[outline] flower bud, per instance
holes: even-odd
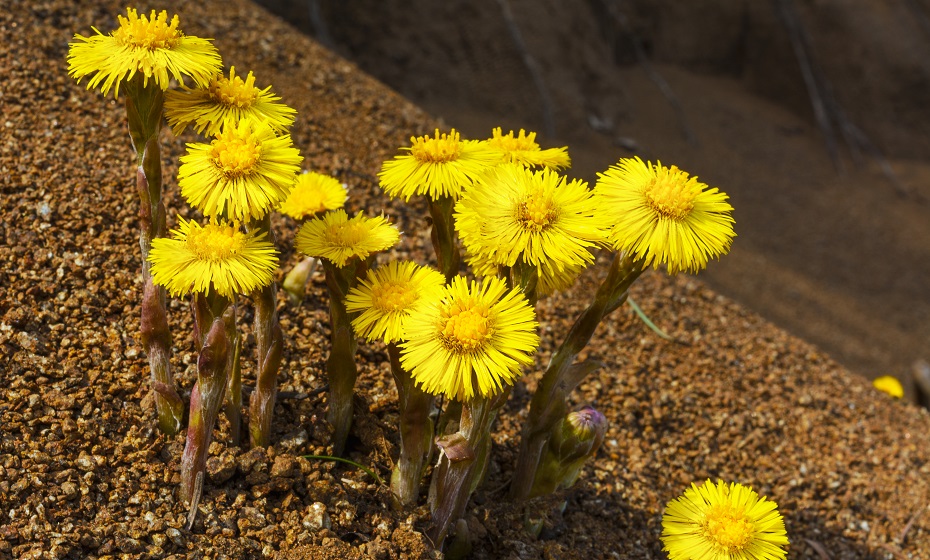
[[[573,485],[586,461],[595,454],[603,441],[608,425],[606,417],[594,408],[587,406],[570,413],[553,427],[548,446],[544,452],[536,472],[531,495],[536,496],[551,493],[561,489],[566,489]]]

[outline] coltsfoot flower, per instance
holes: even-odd
[[[442,394],[460,401],[466,401],[478,394],[487,397],[497,394],[507,385],[512,385],[521,374],[521,367],[531,364],[539,341],[535,312],[519,289],[507,290],[504,281],[498,278],[486,278],[480,283],[457,276],[445,287],[435,303],[416,309],[406,323],[406,342],[401,343],[401,364],[410,373],[417,385],[430,394]]]
[[[502,135],[502,128],[498,127],[492,130],[492,137],[486,141],[489,146],[500,152],[504,161],[508,162],[517,163],[529,168],[537,168],[544,167],[556,171],[569,168],[571,163],[567,147],[553,148],[543,150],[535,140],[536,136],[535,132],[526,133],[522,128],[517,136],[512,130],[506,135]]]
[[[278,211],[297,220],[322,213],[328,210],[335,210],[343,207],[348,197],[346,186],[333,177],[315,172],[306,172],[299,175],[288,196],[278,207]]]
[[[544,297],[570,288],[584,269],[584,266],[567,266],[561,271],[548,267],[537,267],[536,297]],[[491,276],[496,276],[501,272],[501,267],[484,257],[466,253],[465,260],[474,275],[480,278]]]
[[[661,538],[671,560],[780,560],[786,557],[784,546],[789,544],[783,519],[775,503],[759,496],[752,489],[736,483],[727,484],[719,480],[716,485],[708,480],[701,487],[693,483],[682,496],[673,500],[669,503],[663,516],[663,532]]]
[[[197,133],[212,136],[218,134],[227,118],[236,121],[245,118],[249,118],[266,123],[278,134],[285,133],[295,120],[296,110],[280,102],[281,98],[271,92],[271,85],[263,89],[256,88],[254,74],[250,71],[244,80],[235,74],[235,67],[230,67],[228,78],[220,73],[213,76],[208,85],[200,88],[184,88],[184,91],[167,91],[165,98],[164,108],[166,118],[174,133],[178,136],[189,124]]]
[[[270,284],[278,262],[276,249],[263,232],[242,233],[237,225],[213,224],[202,226],[192,220],[187,221],[179,217],[179,227],[171,231],[171,238],[154,238],[148,259],[154,284],[164,286],[175,298],[195,292],[205,294],[213,291],[229,300],[240,294],[247,294]]]
[[[434,136],[411,137],[411,147],[400,148],[409,153],[384,162],[379,177],[381,187],[391,197],[400,197],[407,201],[415,195],[425,195],[434,200],[444,197],[459,198],[463,189],[469,186],[485,171],[503,161],[501,154],[483,142],[472,140],[462,140],[459,133],[453,128],[448,134],[442,133],[437,129]]]
[[[307,221],[300,229],[295,240],[296,249],[309,256],[326,259],[342,269],[353,258],[365,259],[371,254],[391,248],[399,239],[400,232],[382,216],[370,218],[360,213],[349,220],[344,210],[338,209]]]
[[[188,76],[199,87],[207,86],[214,75],[221,71],[222,64],[221,57],[210,40],[186,35],[178,28],[179,20],[176,14],[169,21],[167,11],[156,13],[153,9],[149,16],[139,15],[135,9],[127,7],[127,17],[118,16],[119,28],[106,35],[94,28],[96,34],[86,37],[79,34],[74,35],[75,42],[70,43],[68,57],[69,75],[79,81],[86,76],[90,76],[87,88],[98,88],[106,96],[112,87],[117,98],[120,84],[130,80],[138,73],[142,74],[145,86],[151,78],[161,90],[168,90],[171,77],[183,84],[183,76]]]
[[[431,268],[419,266],[411,261],[391,261],[386,265],[368,272],[367,277],[349,291],[346,297],[346,310],[360,313],[352,322],[355,333],[369,341],[380,339],[387,344],[397,342],[404,338],[404,325],[414,308],[427,302],[435,302],[441,294],[445,281],[444,276]]]
[[[644,267],[666,264],[670,275],[681,271],[696,272],[706,267],[708,260],[727,253],[734,237],[732,210],[726,194],[701,182],[675,166],[665,167],[660,164],[644,163],[639,157],[623,159],[603,173],[599,173],[595,191],[603,200],[603,212],[614,225],[608,238],[616,250],[630,252],[638,258],[644,259]]]
[[[903,398],[904,394],[903,386],[897,378],[892,376],[886,375],[877,378],[873,380],[873,386],[877,389],[895,398]]]
[[[260,121],[245,118],[237,122],[228,119],[221,131],[210,144],[188,143],[188,154],[181,157],[178,176],[181,193],[189,204],[201,210],[205,216],[243,221],[259,219],[285,199],[297,177],[302,159],[289,135],[276,136],[272,128]]]
[[[557,173],[547,169],[533,171],[518,164],[503,164],[488,172],[472,187],[468,189],[456,205],[456,229],[469,254],[500,266],[513,266],[519,260],[542,269],[550,278],[563,272],[570,275],[594,261],[590,248],[605,242],[610,223],[583,181],[568,181]],[[566,282],[551,282],[560,285]]]

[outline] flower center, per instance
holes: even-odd
[[[535,142],[536,132],[531,132],[528,136],[522,128],[516,137],[512,131],[506,135],[502,135],[500,127],[493,130],[493,135],[489,142],[492,146],[507,152],[528,151],[535,151],[539,149],[539,145]]]
[[[176,46],[184,35],[178,28],[179,20],[176,14],[169,23],[167,13],[163,11],[157,15],[153,9],[149,17],[143,14],[140,18],[135,9],[130,8],[127,12],[127,17],[118,16],[120,27],[113,32],[113,36],[122,44],[138,48],[144,48],[149,50],[162,49],[170,49]]]
[[[538,192],[529,195],[525,202],[520,203],[517,208],[517,219],[524,229],[538,233],[547,229],[552,226],[557,216],[557,211],[553,206],[550,198]]]
[[[237,177],[248,175],[260,159],[261,153],[261,141],[247,127],[242,130],[234,128],[221,132],[212,143],[210,154],[214,164],[218,168],[228,177]]]
[[[447,349],[456,353],[467,353],[472,352],[480,348],[491,333],[488,316],[489,312],[488,306],[470,302],[464,303],[455,302],[447,311],[449,316],[446,320],[439,337],[441,342]]]
[[[444,163],[456,160],[460,156],[461,150],[460,134],[453,129],[449,134],[440,134],[437,129],[434,137],[424,136],[411,139],[412,143],[410,150],[415,159],[424,163]]]
[[[651,209],[665,217],[677,220],[681,220],[688,216],[694,206],[694,200],[699,192],[696,181],[688,178],[688,173],[680,170],[675,165],[668,170],[662,169],[658,170],[657,176],[646,185],[644,194],[647,202]]]
[[[209,224],[201,228],[193,227],[187,234],[186,241],[188,249],[201,260],[214,262],[226,260],[239,254],[245,245],[246,236],[233,226]]]
[[[254,86],[254,77],[251,71],[244,82],[240,77],[235,75],[235,70],[232,66],[230,69],[230,76],[228,79],[222,76],[213,79],[210,84],[209,89],[209,95],[216,103],[231,107],[246,108],[252,105],[260,93],[260,90]]]
[[[368,229],[356,222],[346,222],[348,223],[334,225],[327,229],[326,234],[326,238],[328,243],[339,247],[348,248],[356,246],[364,240],[369,231]]]
[[[392,312],[405,310],[411,306],[416,299],[416,294],[414,290],[409,289],[409,286],[404,283],[396,282],[387,282],[373,287],[372,292],[372,300],[375,307],[382,312]]]
[[[729,554],[740,551],[747,547],[753,538],[754,527],[750,520],[745,514],[742,509],[736,508],[728,504],[717,504],[708,509],[701,524],[703,535],[706,539],[715,544],[717,548]]]

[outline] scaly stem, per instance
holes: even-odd
[[[428,534],[436,547],[440,548],[452,524],[462,516],[470,497],[482,479],[489,457],[491,442],[491,429],[498,412],[508,398],[510,391],[509,387],[500,394],[490,397],[476,396],[470,401],[463,403],[459,432],[439,438],[436,443],[441,449],[439,462],[433,472],[429,496],[432,521]]]
[[[271,424],[277,389],[276,379],[280,365],[283,346],[283,336],[280,328],[276,306],[277,285],[273,282],[267,286],[251,294],[255,308],[253,330],[256,338],[257,366],[257,375],[255,389],[250,397],[249,426],[252,447],[267,447],[270,443]],[[274,240],[270,228],[270,214],[250,225],[248,229],[265,231],[269,241]]]
[[[356,281],[359,266],[365,267],[364,263],[355,258],[343,268],[337,268],[330,260],[322,259],[326,277],[326,281],[330,296],[331,344],[330,355],[327,360],[327,376],[329,387],[329,408],[327,418],[334,429],[333,440],[333,455],[342,455],[352,422],[354,388],[358,374],[355,359],[357,342],[345,304],[345,297],[351,287]]]
[[[171,436],[180,430],[183,414],[183,404],[176,391],[170,365],[171,336],[168,328],[164,288],[153,285],[148,260],[152,239],[165,236],[166,227],[165,209],[161,200],[161,163],[158,137],[161,125],[164,94],[152,79],[145,87],[140,72],[126,84],[125,102],[129,134],[136,157],[136,180],[140,203],[139,214],[142,261],[143,296],[141,306],[141,338],[150,366],[151,383],[156,396],[156,406],[160,431]]]
[[[195,338],[201,341],[198,362],[198,377],[191,395],[190,412],[186,444],[181,461],[181,481],[180,496],[193,506],[199,499],[197,492],[203,487],[196,482],[204,471],[213,429],[227,386],[227,353],[230,347],[227,337],[226,324],[222,316],[224,311],[223,303],[228,303],[223,298],[207,296],[198,293],[194,296],[198,301],[194,302],[195,318]]]
[[[429,199],[429,209],[432,219],[431,240],[437,256],[438,267],[445,277],[447,283],[459,273],[460,255],[455,240],[453,213],[455,202],[452,197],[444,196],[435,200]]]
[[[408,506],[415,503],[419,494],[420,483],[425,465],[428,461],[432,446],[433,430],[433,423],[430,417],[434,397],[416,386],[411,376],[400,364],[399,348],[394,342],[387,346],[393,376],[397,388],[400,413],[399,429],[400,437],[400,449],[399,458],[391,477],[391,489],[401,506]]]
[[[241,417],[242,403],[241,368],[240,364],[241,342],[236,323],[237,305],[231,304],[223,315],[226,331],[227,339],[232,345],[227,354],[227,363],[228,381],[224,409],[226,416],[230,423],[230,442],[234,447],[241,444],[242,421]]]
[[[567,412],[567,397],[586,375],[595,369],[587,364],[574,364],[574,359],[587,345],[601,320],[625,301],[630,285],[643,273],[643,262],[626,255],[615,255],[606,278],[599,287],[592,302],[578,317],[558,349],[553,355],[532,399],[528,416],[524,425],[517,462],[510,491],[511,498],[524,499],[529,497],[537,468],[553,427]]]

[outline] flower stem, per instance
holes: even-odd
[[[276,307],[277,285],[273,282],[251,294],[255,308],[253,330],[255,334],[257,358],[256,362],[257,374],[255,389],[250,397],[249,426],[252,447],[267,447],[270,443],[271,424],[277,389],[277,376],[280,365],[283,346],[283,338]],[[265,231],[269,240],[273,240],[270,224],[270,214],[255,222],[248,229],[257,229]]]
[[[592,302],[578,317],[560,346],[553,355],[532,399],[528,416],[524,425],[517,462],[510,490],[511,498],[524,499],[530,495],[537,468],[553,427],[567,412],[567,397],[588,373],[597,369],[589,364],[575,364],[574,359],[587,345],[601,320],[625,301],[630,286],[643,273],[643,262],[625,254],[614,256],[607,276],[598,289]]]
[[[333,455],[342,455],[352,422],[354,388],[358,374],[355,359],[357,342],[345,304],[345,296],[355,280],[359,262],[356,258],[344,268],[337,268],[330,260],[322,259],[326,277],[327,286],[330,294],[331,346],[330,355],[327,360],[327,375],[329,387],[329,408],[327,419],[334,428],[333,441]]]
[[[431,240],[437,256],[437,262],[439,270],[445,276],[447,284],[459,272],[460,256],[455,240],[453,213],[455,202],[453,198],[448,196],[444,196],[434,200],[429,198],[429,209],[432,219]]]
[[[202,486],[197,484],[198,476],[203,476],[213,429],[227,386],[227,353],[229,349],[225,322],[222,316],[224,311],[220,306],[222,298],[215,298],[210,302],[206,301],[209,297],[202,294],[195,294],[198,301],[194,304],[196,324],[194,336],[202,341],[198,359],[198,377],[191,395],[189,420],[186,444],[181,461],[181,480],[180,497],[193,505],[199,501],[198,493]],[[210,327],[205,329],[208,319]]]
[[[436,547],[440,548],[452,524],[462,516],[469,499],[483,477],[489,457],[491,443],[490,432],[497,413],[507,400],[510,392],[509,387],[499,394],[488,398],[477,394],[472,400],[463,403],[459,432],[436,439],[441,451],[439,462],[433,472],[429,496],[432,519],[428,534]]]
[[[433,423],[430,417],[434,397],[416,386],[411,376],[400,364],[399,348],[394,342],[387,346],[393,376],[397,387],[400,413],[399,429],[400,435],[400,448],[399,459],[392,472],[391,481],[391,490],[401,506],[408,506],[415,503],[419,494],[420,482],[425,464],[430,460],[433,434]]]
[[[125,101],[130,139],[136,155],[136,180],[140,203],[139,213],[143,290],[140,331],[143,345],[149,361],[151,383],[154,390],[159,427],[164,434],[173,435],[180,430],[183,414],[183,404],[176,390],[170,364],[171,337],[167,322],[165,289],[152,283],[148,259],[152,239],[165,236],[166,227],[165,209],[161,200],[162,181],[160,151],[158,135],[161,127],[164,95],[153,79],[145,86],[140,72],[127,83]]]
[[[227,339],[232,345],[227,354],[227,361],[228,381],[224,409],[226,416],[230,423],[230,442],[234,447],[241,443],[242,421],[241,417],[242,401],[241,368],[240,364],[241,342],[236,323],[237,305],[231,304],[223,315],[226,331]]]

